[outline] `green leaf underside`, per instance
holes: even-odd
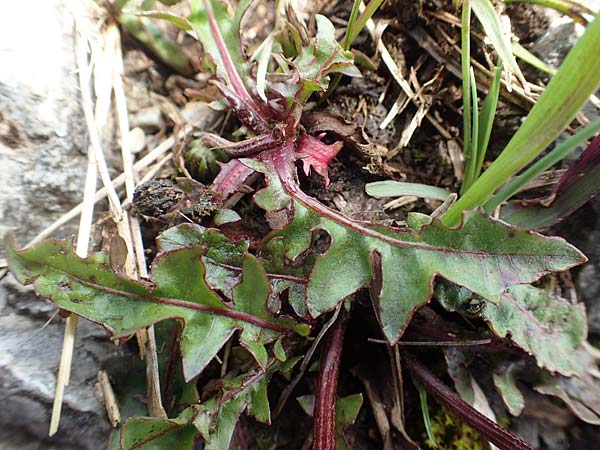
[[[277,237],[286,250],[286,257],[292,261],[304,254],[311,245],[311,235],[316,230],[325,230],[331,238],[330,248],[323,254],[317,255],[309,277],[306,296],[308,309],[314,318],[335,308],[338,303],[361,288],[370,286],[376,313],[386,337],[392,343],[398,340],[415,310],[430,300],[434,276],[438,275],[466,287],[492,302],[499,302],[501,293],[512,284],[529,283],[552,271],[563,270],[586,260],[579,251],[560,238],[548,238],[538,234],[517,229],[474,212],[465,215],[463,225],[455,230],[447,228],[437,221],[418,230],[396,230],[351,221],[324,207],[319,211],[307,206],[311,202],[294,200],[294,220],[290,225],[269,235],[264,246]],[[305,199],[303,194],[297,194],[299,198]]]
[[[567,378],[559,375],[555,376],[545,375],[542,380],[533,386],[534,390],[542,394],[552,396],[558,398],[564,402],[567,406],[577,417],[586,422],[595,425],[600,425],[600,382],[587,374],[582,377],[575,377]]]
[[[451,311],[466,311],[472,302],[484,302],[478,315],[488,323],[496,335],[503,337],[510,337],[513,343],[535,357],[539,366],[566,375],[581,374],[582,364],[580,351],[587,334],[586,315],[582,304],[574,305],[559,297],[551,294],[542,289],[526,285],[517,285],[509,287],[507,292],[501,295],[499,304],[486,302],[474,295],[466,289],[456,286],[444,286],[436,291],[436,296],[445,308]]]
[[[525,401],[523,396],[516,383],[511,367],[510,367],[501,373],[493,373],[493,381],[495,386],[502,398],[504,404],[511,415],[516,416],[520,415],[525,405]]]
[[[298,86],[298,92],[310,93],[316,91],[326,91],[329,81],[327,75],[335,71],[351,76],[360,76],[360,72],[353,64],[353,57],[351,52],[344,51],[335,38],[335,29],[332,23],[325,17],[321,15],[316,15],[317,29],[316,43],[311,46],[304,47],[300,55],[292,62],[300,77],[301,81]]]
[[[383,181],[368,183],[365,188],[368,195],[378,198],[386,197],[407,196],[415,196],[425,198],[431,198],[441,200],[446,200],[451,193],[445,189],[429,185],[414,183],[410,183],[387,180],[388,181]]]
[[[182,321],[185,326],[180,341],[185,379],[189,380],[201,372],[236,330],[240,331],[240,341],[263,368],[267,357],[265,345],[290,332],[307,333],[305,326],[295,324],[290,318],[273,318],[266,308],[269,291],[269,284],[264,270],[253,256],[246,253],[243,259],[243,269],[240,281],[233,290],[234,305],[225,305],[206,282],[206,267],[202,258],[207,252],[206,247],[199,245],[159,253],[152,265],[152,281],[143,283],[132,280],[112,270],[106,253],[95,253],[82,260],[74,253],[71,241],[50,240],[33,247],[19,251],[15,250],[14,243],[9,239],[6,246],[11,259],[10,268],[22,283],[34,283],[37,294],[49,299],[61,308],[101,324],[117,337],[131,336],[136,330],[166,319],[174,318]],[[113,266],[118,267],[118,262],[113,261]],[[112,254],[119,254],[115,248]]]
[[[216,67],[217,74],[226,81],[229,77],[215,37],[211,29],[206,7],[208,2],[232,62],[238,74],[244,79],[249,75],[249,68],[241,47],[240,34],[240,22],[251,0],[243,0],[235,9],[234,15],[230,14],[230,8],[227,2],[219,0],[191,0],[190,4],[192,12],[188,19],[198,36],[199,40],[202,44],[205,55],[210,55],[211,61]]]
[[[234,430],[241,414],[245,411],[259,421],[268,424],[270,423],[270,410],[267,392],[267,385],[270,378],[276,371],[289,371],[299,359],[293,358],[283,363],[272,360],[265,369],[241,375],[229,380],[222,380],[219,394],[203,402],[184,409],[176,419],[161,419],[146,417],[129,419],[125,422],[121,435],[121,449],[126,450],[160,450],[171,449],[192,450],[195,439],[198,434],[204,439],[206,450],[225,450],[229,449]]]
[[[168,449],[189,450],[193,450],[195,438],[197,431],[190,423],[194,410],[191,408],[186,408],[177,419],[162,419],[146,417],[129,419],[124,423],[121,438],[121,449],[126,450],[163,450]]]

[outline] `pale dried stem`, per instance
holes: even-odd
[[[122,211],[120,201],[109,174],[107,165],[105,160],[99,133],[94,122],[93,103],[89,87],[89,82],[91,78],[91,71],[88,62],[87,46],[84,37],[79,35],[82,29],[78,25],[78,37],[76,41],[76,52],[77,64],[80,72],[79,76],[82,106],[85,120],[89,135],[91,148],[93,149],[99,174],[103,184],[107,191],[111,213],[116,222],[122,219]]]
[[[50,437],[57,432],[59,425],[65,386],[69,385],[78,317],[72,314],[66,320],[64,337],[56,384],[55,395],[49,431]],[[87,256],[89,247],[94,208],[98,166],[94,150],[91,146],[88,150],[87,167],[80,221],[75,251],[77,255],[83,258]],[[96,64],[97,81],[96,86],[98,99],[94,113],[88,111],[88,116],[92,117],[87,123],[90,134],[92,133],[91,127],[97,132],[106,122],[106,117],[110,102],[110,84],[106,87],[106,80],[101,73],[103,64]],[[92,70],[87,64],[87,54],[86,43],[79,31],[76,35],[76,43],[78,56],[83,55],[83,58],[78,58],[78,69],[83,102],[84,90],[89,93],[86,88]],[[75,16],[77,28],[81,30],[79,25]],[[91,102],[87,105],[91,108]]]
[[[223,360],[220,370],[220,377],[223,378],[226,376],[228,368],[228,364],[231,351],[232,341],[232,339],[229,339],[224,347]]]
[[[40,242],[44,239],[49,237],[58,229],[62,226],[78,216],[82,213],[83,205],[83,201],[64,214],[36,236],[32,240],[28,242],[27,247]],[[139,171],[147,167],[171,149],[175,142],[175,137],[171,136],[164,141],[151,151],[144,157],[134,164],[134,170]],[[154,176],[159,169],[167,162],[172,159],[172,155],[168,155],[146,174],[141,181],[146,181]],[[95,192],[94,204],[100,201],[107,197],[107,191],[104,187]],[[125,174],[121,174],[111,181],[115,188],[120,188],[125,182]],[[185,133],[190,132],[187,129]]]
[[[382,40],[382,39],[377,36],[376,26],[373,20],[369,19],[366,24],[366,27],[370,34],[372,39],[376,40],[377,47],[377,51],[381,54],[381,58],[395,80],[404,92],[411,100],[415,101],[415,94],[410,86],[410,85],[393,59]],[[361,1],[360,10],[361,14],[365,9],[364,2]]]
[[[428,114],[429,108],[421,98],[419,93],[413,91],[408,80],[404,76],[377,32],[375,23],[371,18],[366,22],[366,27],[377,46],[377,50],[380,54],[382,60],[388,69],[391,75],[401,88],[403,92],[398,98],[396,102],[380,126],[382,129],[386,126],[398,115],[406,108],[411,101],[416,105],[419,109],[408,129],[403,134],[403,139],[398,147],[401,148],[407,144],[415,130],[420,125],[422,118]],[[361,14],[365,8],[364,2],[361,2],[360,8]]]
[[[110,383],[109,377],[104,370],[99,371],[97,376],[101,393],[105,406],[109,420],[112,426],[116,428],[121,422],[121,416],[115,394]]]
[[[113,85],[121,142],[122,156],[125,180],[125,188],[127,201],[132,202],[135,186],[134,176],[133,159],[129,146],[129,124],[126,98],[122,79],[123,73],[123,63],[120,38],[118,28],[114,25],[110,29],[111,43],[114,50]],[[167,415],[162,404],[156,343],[154,327],[150,326],[146,329],[139,330],[136,334],[141,352],[146,361],[147,396],[149,414],[154,417],[166,418]],[[135,271],[141,278],[148,275],[140,226],[137,217],[131,217],[125,227],[130,234],[126,241],[131,247],[130,255],[136,259],[126,266],[126,270],[133,275]]]

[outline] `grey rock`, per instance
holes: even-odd
[[[555,20],[550,22],[551,26],[542,37],[532,44],[531,48],[532,52],[542,59],[545,62],[555,67],[558,67],[570,49],[577,40],[577,36],[575,32],[575,25],[570,21],[559,21]]]
[[[131,117],[131,127],[138,127],[149,133],[153,133],[158,131],[164,126],[164,122],[160,108],[161,107],[155,106],[151,106],[140,110]]]
[[[78,329],[71,382],[66,391],[61,426],[58,434],[51,439],[47,438],[48,427],[54,393],[55,377],[61,349],[64,321],[57,316],[44,328],[48,318],[54,315],[55,310],[52,305],[37,298],[31,289],[22,287],[9,275],[0,286],[3,307],[0,311],[0,394],[3,399],[3,407],[0,411],[0,423],[4,432],[11,429],[10,442],[12,450],[21,449],[47,448],[41,445],[61,445],[65,448],[96,449],[103,448],[109,432],[103,408],[97,396],[95,388],[97,371],[103,362],[120,354],[116,348],[107,342],[105,330],[81,320]],[[26,444],[19,448],[13,441],[13,433]],[[2,434],[0,434],[0,450],[2,447]]]
[[[77,75],[75,69],[71,18],[59,0],[40,2],[29,0],[12,3],[11,12],[3,14],[0,20],[0,118],[0,174],[2,184],[0,191],[0,235],[10,231],[15,232],[22,241],[28,240],[40,231],[60,212],[80,201],[85,164],[86,135],[80,109]],[[30,27],[24,27],[21,21],[14,17],[38,17]],[[44,35],[44,39],[31,39],[30,28]],[[37,14],[28,14],[32,10],[37,10]]]
[[[66,0],[22,0],[5,4],[0,18],[0,236],[10,233],[23,245],[64,212],[80,202],[85,175],[87,139],[80,103],[78,79],[74,58],[74,25]],[[30,288],[23,288],[8,274],[0,284],[0,396],[2,403],[0,410],[0,450],[73,449],[105,449],[109,428],[103,408],[95,392],[97,370],[118,351],[107,339],[105,331],[94,325],[81,322],[78,331],[71,385],[67,387],[60,430],[52,439],[47,436],[54,394],[55,378],[61,351],[64,321],[57,316],[45,329],[44,325],[55,313],[55,308],[49,303],[37,298]],[[64,235],[73,233],[73,228],[66,227],[60,232]],[[0,243],[0,255],[5,252]]]

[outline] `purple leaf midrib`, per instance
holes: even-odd
[[[492,257],[508,257],[565,258],[567,255],[557,254],[546,254],[542,255],[530,253],[494,253],[483,251],[457,249],[445,247],[441,247],[425,243],[409,242],[398,240],[373,230],[351,220],[331,209],[305,194],[283,177],[280,177],[282,184],[290,196],[297,200],[309,209],[314,211],[319,215],[351,229],[356,232],[385,242],[396,247],[412,248],[439,253],[448,253]]]
[[[219,308],[183,300],[152,296],[147,296],[131,293],[100,285],[81,279],[66,272],[53,269],[53,270],[70,278],[85,286],[110,294],[141,301],[163,304],[210,313],[249,323],[260,327],[282,333],[286,333],[290,331],[294,331],[293,329],[272,323],[265,319],[246,313],[231,310],[224,308]]]
[[[211,30],[225,69],[234,90],[246,105],[254,111],[258,117],[263,117],[258,112],[260,109],[252,97],[248,92],[241,78],[236,69],[217,23],[209,0],[204,0],[207,16]]]

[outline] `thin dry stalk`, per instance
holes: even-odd
[[[64,337],[56,384],[55,395],[49,431],[49,435],[53,436],[58,430],[59,425],[65,386],[69,385],[78,317],[71,314],[66,320]],[[88,161],[79,228],[75,253],[82,258],[87,257],[93,220],[94,202],[97,179],[98,166],[94,150],[90,147],[88,151]],[[92,115],[91,123],[94,128],[105,123],[107,104],[110,105],[110,89],[106,95],[106,90],[98,89],[102,94],[96,106],[96,111]],[[86,90],[89,79],[90,69],[82,65],[78,66],[81,90]],[[87,51],[82,37],[78,32],[76,36],[78,53],[82,53],[85,57],[85,65],[87,65]],[[99,79],[97,87],[102,85]]]
[[[61,216],[31,240],[26,246],[31,246],[50,236],[61,227],[81,214],[83,207],[83,201]],[[140,171],[147,167],[162,156],[172,148],[175,142],[175,137],[171,136],[164,141],[151,151],[144,157],[134,164],[134,171]],[[157,171],[165,165],[168,161],[172,159],[172,155],[168,155],[148,171],[148,172],[141,181],[146,181],[154,177]],[[107,197],[107,189],[103,187],[95,192],[94,203],[97,203]],[[123,173],[112,180],[112,185],[119,189],[125,183],[125,177]],[[190,131],[186,130],[179,135],[179,139]]]
[[[340,303],[330,318],[321,329],[303,359],[297,374],[294,378],[283,391],[278,401],[278,404],[273,415],[276,417],[282,412],[287,401],[293,390],[304,375],[304,374],[308,367],[313,355],[326,333],[333,325],[336,321],[343,305]]]
[[[377,44],[377,50],[381,55],[382,60],[390,72],[392,76],[407,96],[414,101],[415,97],[415,94],[410,86],[409,82],[404,77],[401,71],[393,59],[393,58],[387,49],[381,38],[378,38],[377,33],[376,26],[373,20],[369,19],[366,24],[366,27],[372,38]],[[361,2],[360,8],[361,14],[365,8],[364,2]]]
[[[102,397],[107,413],[111,425],[116,428],[121,422],[121,416],[115,394],[110,383],[109,377],[104,370],[99,371],[97,376]]]

